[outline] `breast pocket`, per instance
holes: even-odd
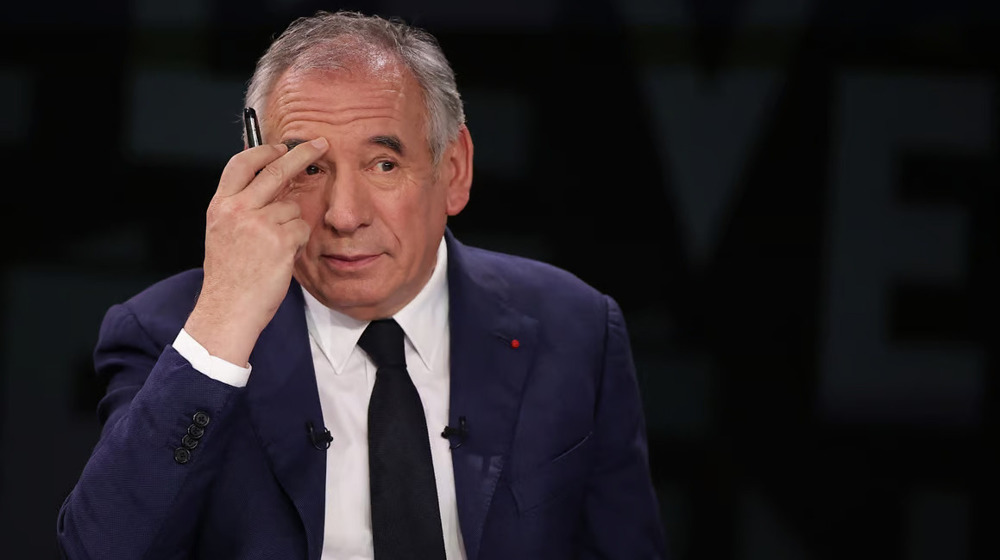
[[[513,481],[511,487],[519,514],[522,514],[559,498],[575,490],[583,490],[593,459],[593,440],[591,432],[551,461]]]

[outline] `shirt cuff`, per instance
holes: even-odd
[[[188,360],[195,369],[211,378],[235,387],[245,387],[251,372],[251,366],[241,367],[215,356],[210,355],[207,350],[182,328],[173,343],[174,349],[183,357]]]

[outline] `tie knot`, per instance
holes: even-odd
[[[404,335],[403,331],[396,321],[391,319],[381,319],[370,322],[357,343],[369,356],[378,368],[395,366],[405,368]]]

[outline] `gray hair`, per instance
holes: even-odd
[[[448,144],[456,138],[465,118],[462,101],[456,85],[454,73],[434,35],[394,18],[388,19],[347,11],[329,12],[320,10],[310,17],[298,17],[272,43],[260,59],[248,84],[245,99],[246,106],[254,107],[262,120],[265,101],[280,76],[289,69],[338,69],[347,67],[368,49],[375,48],[393,56],[413,74],[423,91],[427,139],[435,165],[439,162]]]

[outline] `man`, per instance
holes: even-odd
[[[97,371],[109,381],[99,408],[102,436],[58,516],[58,539],[67,558],[302,558],[453,559],[663,558],[665,546],[648,464],[644,424],[626,328],[618,304],[567,273],[545,264],[464,246],[445,225],[470,199],[473,147],[451,69],[432,36],[401,23],[355,13],[321,13],[294,21],[263,55],[248,86],[246,103],[260,114],[264,144],[238,153],[226,164],[207,212],[204,266],[163,280],[107,312],[94,354]]]

